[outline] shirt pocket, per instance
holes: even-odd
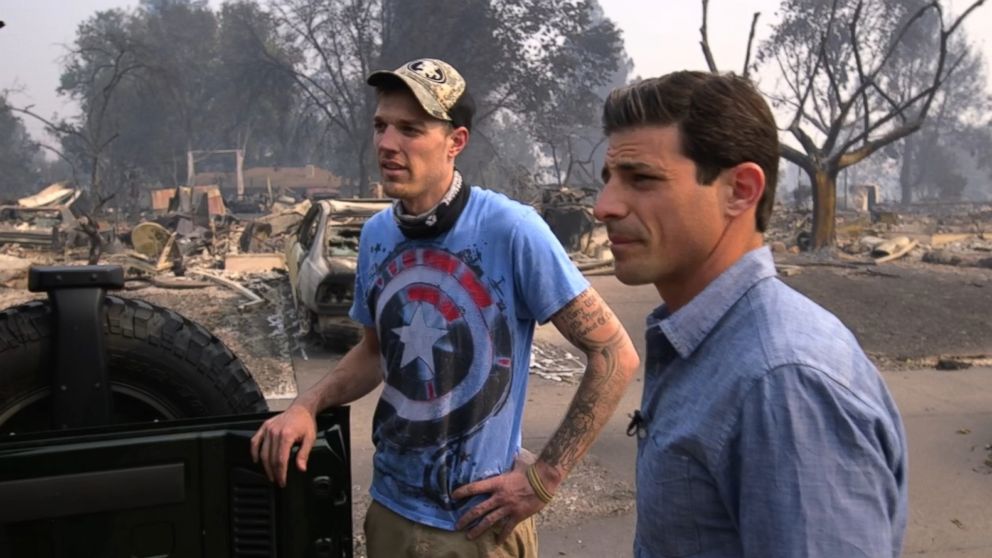
[[[648,436],[642,443],[637,466],[637,536],[641,545],[651,550],[652,555],[674,558],[691,556],[701,552],[701,542],[698,528],[695,521],[695,507],[693,501],[691,474],[692,461],[689,456],[661,447],[653,436]]]

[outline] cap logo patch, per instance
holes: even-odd
[[[446,83],[446,77],[441,67],[432,61],[428,60],[418,60],[408,64],[407,68],[414,73],[424,78],[436,83]]]

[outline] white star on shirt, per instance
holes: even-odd
[[[433,376],[435,365],[433,355],[433,347],[437,341],[447,335],[448,331],[444,329],[435,328],[428,325],[423,315],[423,304],[419,304],[408,325],[391,329],[395,334],[399,335],[401,341],[404,345],[401,366],[405,366],[409,363],[418,358],[424,362]]]

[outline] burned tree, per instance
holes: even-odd
[[[91,194],[98,200],[98,208],[115,195],[116,191],[104,192],[106,170],[111,166],[109,148],[119,137],[117,119],[113,118],[114,101],[122,83],[144,66],[135,59],[135,47],[125,30],[127,15],[118,9],[99,13],[80,26],[77,41],[67,58],[65,71],[62,76],[59,92],[80,103],[82,114],[73,119],[46,118],[34,112],[30,106],[12,109],[40,121],[49,133],[59,138],[62,147],[43,146],[63,158],[73,166],[74,172],[77,165],[88,171]]]
[[[59,91],[80,102],[82,113],[77,119],[46,118],[34,112],[30,106],[11,110],[33,117],[45,125],[46,131],[60,139],[61,149],[43,145],[71,164],[75,175],[76,162],[89,171],[89,185],[94,204],[84,209],[80,204],[75,210],[81,214],[76,225],[90,240],[89,264],[97,264],[103,249],[98,222],[94,217],[100,213],[104,205],[118,194],[120,188],[106,189],[105,171],[111,166],[109,147],[120,137],[112,115],[114,98],[121,84],[143,66],[134,57],[135,48],[124,29],[127,15],[117,9],[98,13],[95,17],[80,26],[79,38],[70,54]]]
[[[973,162],[982,176],[992,180],[992,163],[985,154],[992,152],[992,135],[989,131],[992,112],[992,97],[986,92],[987,74],[981,54],[968,44],[967,37],[960,32],[951,46],[962,55],[960,64],[943,87],[934,104],[931,114],[920,131],[906,138],[892,149],[883,151],[898,163],[902,204],[925,200],[960,201],[969,182],[965,168]],[[908,75],[907,80],[917,79],[915,75]]]
[[[771,65],[778,70],[777,90],[769,95],[775,107],[788,114],[784,129],[800,147],[782,143],[781,156],[800,167],[810,178],[814,197],[812,249],[828,248],[835,244],[836,180],[840,171],[866,159],[875,152],[918,131],[929,114],[935,98],[959,64],[962,56],[950,49],[950,40],[966,17],[985,2],[974,0],[958,17],[945,21],[944,9],[937,0],[904,2],[888,0],[784,0],[780,7],[783,18],[759,50],[756,66]],[[912,70],[922,76],[910,85],[899,77]],[[717,71],[710,56],[710,70]],[[703,44],[707,43],[704,25]]]
[[[26,194],[31,191],[41,177],[36,163],[40,161],[42,156],[38,147],[31,139],[22,121],[12,111],[6,100],[6,96],[0,93],[0,169],[4,169],[0,177],[0,200],[10,197]]]
[[[381,46],[384,13],[381,2],[377,0],[319,2],[315,0],[280,0],[272,3],[272,16],[276,24],[291,42],[295,57],[287,56],[287,52],[275,52],[260,40],[257,44],[259,56],[271,65],[288,73],[310,105],[320,112],[328,125],[345,143],[355,162],[361,196],[367,195],[370,183],[367,161],[370,157],[372,109],[371,95],[363,79],[370,73]]]

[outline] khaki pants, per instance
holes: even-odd
[[[364,525],[368,558],[529,558],[538,558],[538,547],[535,525],[533,516],[518,524],[505,543],[497,544],[498,529],[492,528],[476,540],[468,540],[465,531],[452,532],[416,523],[401,516],[373,501],[368,509]]]

